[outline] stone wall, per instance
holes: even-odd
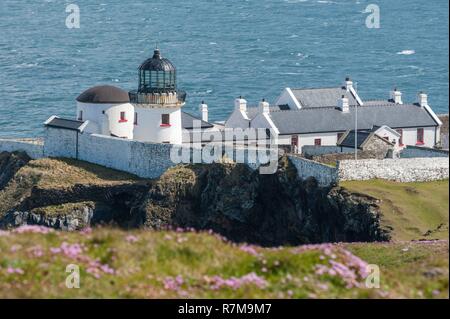
[[[333,167],[326,165],[294,155],[288,155],[288,157],[292,163],[296,167],[299,178],[305,179],[309,177],[314,177],[317,181],[320,186],[325,186],[336,185],[338,182],[338,176],[337,169]]]
[[[320,146],[310,145],[306,145],[302,147],[302,155],[307,158],[326,154],[345,153],[354,153],[353,148],[344,147],[336,146]]]
[[[447,150],[442,150],[430,148],[422,147],[410,146],[406,146],[400,153],[400,158],[417,158],[438,157],[448,157],[449,155],[449,151]]]
[[[337,167],[340,181],[353,180],[384,179],[402,182],[418,182],[448,179],[449,173],[449,163],[448,158],[405,158],[401,159],[387,159],[379,160],[375,159],[361,160],[356,161],[350,160],[339,161]]]
[[[6,151],[7,152],[19,151],[23,151],[27,153],[31,158],[35,159],[40,158],[44,156],[44,150],[43,141],[39,139],[0,139],[0,152]]]

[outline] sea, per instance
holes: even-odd
[[[396,87],[403,92],[403,101],[414,102],[419,91],[428,92],[430,104],[437,113],[448,113],[449,101],[449,0],[333,0],[133,0],[75,0],[69,1],[47,0],[0,0],[0,137],[34,137],[43,135],[43,122],[52,115],[75,118],[76,96],[94,85],[107,84],[130,90],[137,88],[137,67],[147,58],[152,56],[155,46],[177,66],[178,87],[188,92],[185,111],[198,115],[198,104],[203,100],[208,104],[210,120],[223,122],[233,109],[233,100],[242,95],[250,105],[256,105],[262,98],[273,102],[285,87],[296,88],[331,87],[341,85],[347,75],[351,77],[363,99],[387,99],[391,90]],[[79,28],[70,28],[74,12],[70,9],[79,8]]]

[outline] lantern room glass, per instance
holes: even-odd
[[[161,71],[141,70],[139,77],[139,91],[144,92],[159,92],[172,91],[176,90],[176,71]]]

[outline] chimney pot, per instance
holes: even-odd
[[[266,99],[263,99],[259,104],[259,108],[262,113],[269,113],[270,111],[270,107],[269,103],[264,100]]]
[[[346,77],[344,86],[348,92],[349,91],[353,88],[353,83],[351,79],[349,78],[351,77]]]
[[[339,101],[338,105],[339,109],[343,112],[349,112],[349,102],[348,98],[346,98],[343,94],[342,97]]]
[[[395,104],[403,104],[402,99],[402,95],[401,91],[398,90],[396,86],[392,92],[391,90],[391,101],[392,99]]]
[[[427,96],[427,94],[422,91],[421,91],[418,96],[418,102],[421,107],[425,107],[424,106],[428,105]]]
[[[208,108],[207,103],[206,105],[204,101],[202,101],[199,107],[200,109],[201,117],[203,121],[208,122]]]
[[[245,112],[246,112],[247,106],[247,101],[240,96],[239,98],[235,100],[235,109]]]

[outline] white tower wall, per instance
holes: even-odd
[[[137,125],[134,125],[134,139],[139,141],[148,142],[161,143],[182,144],[182,131],[181,112],[180,108],[168,108],[154,107],[154,108],[137,105],[135,105],[135,111],[137,115]],[[166,126],[162,124],[162,114],[169,114],[170,125]]]

